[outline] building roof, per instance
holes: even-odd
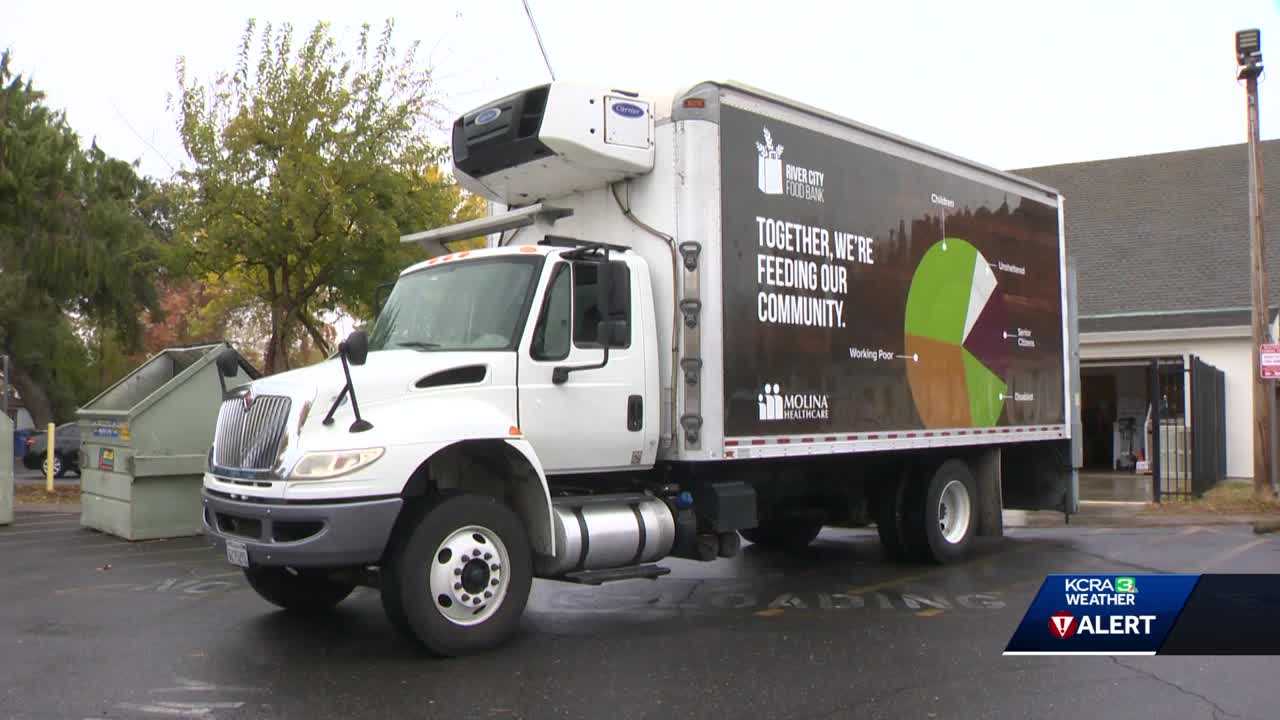
[[[1247,145],[1241,144],[1176,152],[1013,170],[1019,174],[1059,189],[1064,198],[1067,249],[1078,270],[1081,325],[1082,331],[1177,328],[1248,324],[1250,303]],[[1272,306],[1280,296],[1280,203],[1264,203],[1264,229],[1270,232],[1266,260]],[[1280,193],[1280,139],[1263,142],[1264,179],[1270,167]]]

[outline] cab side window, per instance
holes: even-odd
[[[563,360],[568,356],[570,347],[570,324],[572,316],[572,281],[569,263],[559,263],[548,286],[541,313],[532,341],[531,356],[538,360]]]
[[[628,268],[624,262],[613,261],[609,263],[609,318],[603,317],[600,311],[597,286],[598,275],[602,267],[599,263],[574,262],[573,273],[573,343],[578,347],[601,347],[597,324],[605,320],[625,322],[625,328],[611,340],[610,347],[625,348],[630,347],[630,289]]]

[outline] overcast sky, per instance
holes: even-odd
[[[736,79],[997,167],[1014,168],[1236,143],[1244,140],[1243,88],[1234,80],[1233,32],[1246,26],[1263,28],[1264,54],[1280,67],[1280,33],[1276,0],[1128,2],[1122,0],[1057,2],[1037,1],[758,2],[531,0],[554,69],[560,79],[598,81],[611,87],[672,88],[706,79]],[[420,59],[434,68],[449,117],[548,77],[519,0],[312,1],[78,3],[6,0],[0,45],[14,50],[14,69],[32,77],[86,141],[93,136],[112,155],[139,162],[146,173],[164,177],[185,160],[166,101],[175,88],[174,61],[184,55],[191,73],[205,79],[231,67],[246,18],[291,23],[303,34],[318,20],[330,20],[338,36],[352,42],[360,23],[396,18],[398,45],[421,41]],[[1280,84],[1262,82],[1263,137],[1280,121]]]

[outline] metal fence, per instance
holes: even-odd
[[[1151,421],[1147,430],[1150,434],[1150,458],[1153,482],[1153,498],[1158,502],[1167,497],[1187,498],[1200,496],[1225,476],[1225,378],[1223,372],[1192,355],[1189,363],[1153,360],[1150,366]]]

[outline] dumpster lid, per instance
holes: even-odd
[[[77,414],[81,417],[105,416],[118,417],[140,413],[175,388],[214,362],[225,348],[235,353],[240,367],[251,380],[262,376],[238,351],[225,342],[211,344],[186,347],[167,348],[157,353],[81,407]]]

